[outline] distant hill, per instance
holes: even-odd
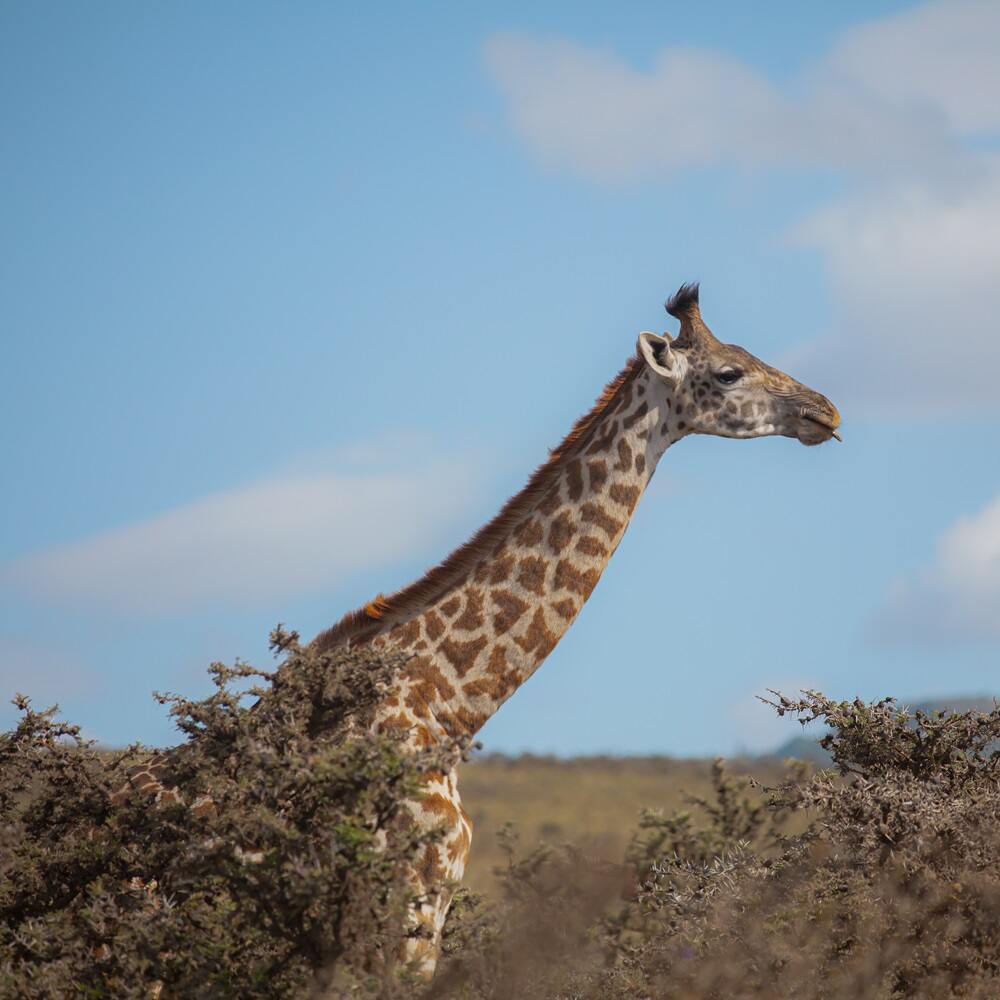
[[[782,759],[790,757],[809,761],[816,764],[825,765],[831,761],[826,751],[820,747],[818,742],[826,732],[821,726],[813,725],[801,734],[793,737],[783,743],[770,754],[764,754]],[[988,695],[946,697],[911,703],[902,703],[911,711],[921,711],[927,713],[938,711],[960,712],[973,711],[990,712],[994,707],[994,696]],[[806,734],[806,732],[816,733],[812,736]]]

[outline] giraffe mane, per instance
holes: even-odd
[[[542,499],[555,483],[563,460],[579,452],[589,439],[601,419],[611,408],[624,388],[636,378],[643,366],[641,359],[637,355],[629,360],[624,368],[604,389],[592,408],[577,420],[567,435],[550,453],[548,460],[536,469],[520,492],[509,498],[495,517],[484,525],[466,542],[412,583],[389,595],[380,594],[361,607],[348,613],[337,623],[317,636],[313,641],[321,650],[356,637],[370,638],[385,627],[386,620],[413,613],[440,598],[455,582],[469,573],[484,555],[492,553],[503,539]]]

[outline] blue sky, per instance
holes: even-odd
[[[310,636],[371,596],[407,583],[495,512],[631,354],[639,329],[672,329],[660,303],[683,280],[700,279],[704,316],[721,339],[739,343],[829,395],[841,408],[845,442],[808,450],[785,438],[743,442],[691,437],[670,451],[592,601],[548,662],[483,730],[487,750],[699,754],[771,747],[794,731],[753,700],[768,687],[909,699],[996,691],[1000,633],[1000,463],[997,459],[1000,283],[1000,9],[993,2],[798,4],[473,5],[6,4],[0,12],[0,233],[0,327],[6,376],[0,402],[0,683],[62,709],[105,743],[175,739],[152,689],[203,692],[210,660],[267,661],[266,632],[279,620]]]

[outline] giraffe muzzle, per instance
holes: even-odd
[[[800,411],[800,424],[797,436],[802,443],[810,446],[822,443],[833,438],[840,442],[844,441],[837,430],[840,423],[840,414],[831,404],[829,412],[821,412],[814,409],[804,409]]]

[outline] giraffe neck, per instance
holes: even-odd
[[[664,382],[634,362],[592,412],[583,419],[523,492],[469,543],[450,558],[462,563],[446,586],[438,586],[419,608],[407,608],[407,595],[419,592],[421,582],[344,619],[356,633],[348,641],[395,647],[412,654],[383,707],[379,725],[411,730],[417,742],[429,744],[443,737],[472,736],[513,692],[540,666],[579,614],[620,542],[640,497],[667,447],[685,434],[683,415]],[[448,560],[429,575],[448,567]]]

